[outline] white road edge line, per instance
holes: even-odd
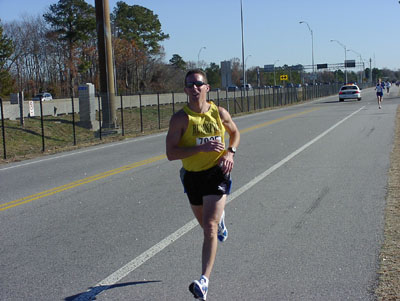
[[[85,301],[94,300],[94,297],[98,295],[103,291],[109,288],[125,277],[154,256],[194,228],[198,225],[197,219],[194,219],[189,222],[173,233],[119,269],[97,284],[86,292],[81,294],[72,301]],[[326,135],[341,124],[365,108],[365,105],[343,119],[304,145],[262,173],[230,195],[227,201],[229,203],[258,183],[290,160]]]
[[[108,144],[101,146],[96,146],[90,147],[86,149],[78,151],[74,151],[64,154],[56,156],[53,156],[29,162],[18,164],[11,166],[3,168],[0,168],[0,172],[6,170],[25,166],[43,162],[46,161],[62,158],[93,151],[95,151],[107,148],[118,146],[124,144],[142,141],[145,140],[155,137],[165,135],[165,133],[161,133],[159,134],[155,134],[143,137],[129,139],[121,142],[117,142]]]

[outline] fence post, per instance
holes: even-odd
[[[260,100],[260,107],[262,102],[262,107],[265,108],[265,87],[263,87],[263,96],[261,101],[261,97]]]
[[[123,104],[123,96],[121,93],[120,97],[121,111],[121,122],[122,132],[122,136],[124,136],[124,119],[123,110],[124,112],[123,107],[124,109]]]
[[[2,132],[3,142],[3,156],[5,160],[6,158],[6,149],[5,132],[4,118],[3,107],[3,102],[1,96],[0,99],[1,115]]]
[[[142,110],[142,104],[141,93],[139,93],[139,98],[140,114],[140,119],[141,133],[143,133],[143,125]]]
[[[230,113],[229,110],[229,102],[228,95],[227,86],[225,89],[225,98],[227,107],[228,113]]]
[[[243,89],[244,89],[245,97],[246,95],[247,107],[248,111],[246,112],[250,112],[250,106],[249,93],[248,88],[247,90],[245,86]]]
[[[253,89],[253,101],[254,111],[256,111],[256,91],[257,90]]]
[[[304,90],[303,97],[303,101],[309,100],[308,99],[308,95],[309,91],[308,93],[309,89],[307,85]]]
[[[276,93],[275,92],[277,88],[273,87],[273,92],[272,107],[276,106],[275,105],[275,95]]]
[[[290,96],[290,103],[293,104],[294,102],[294,91],[296,91],[296,88],[294,87],[292,87],[292,94]]]
[[[245,111],[244,110],[244,106],[243,95],[243,91],[241,88],[241,112]]]
[[[71,96],[72,110],[72,118],[73,134],[73,144],[75,147],[76,143],[76,139],[75,122],[75,115],[74,104],[74,100],[73,96]]]
[[[236,88],[234,91],[234,98],[233,99],[234,103],[233,101],[234,105],[234,114],[236,114],[237,113],[236,104],[237,106],[236,101]]]
[[[271,90],[270,86],[268,89],[267,87],[268,93],[268,108],[272,107],[271,106],[271,92],[270,88]]]
[[[98,94],[98,108],[99,124],[99,139],[102,140],[102,124],[101,111],[101,107],[100,94]]]
[[[24,96],[22,91],[21,91],[16,95],[18,95],[18,99],[20,115],[20,124],[23,128],[24,124],[24,115],[23,108]]]
[[[230,112],[230,108],[228,94],[228,89],[227,86],[225,92],[226,92],[226,96],[227,108],[229,114]]]
[[[161,123],[160,108],[159,93],[158,91],[157,96],[157,103],[158,119],[158,128],[161,129]]]
[[[288,104],[287,103],[287,98],[288,88],[287,87],[282,89],[284,89],[283,106],[284,105]]]
[[[286,92],[287,88],[284,87],[280,89],[281,91],[281,98],[280,103],[281,101],[281,106],[283,106],[285,104],[286,100]]]
[[[43,111],[42,105],[43,99],[41,98],[39,99],[40,105],[40,111],[41,125],[42,141],[42,152],[46,151],[45,150],[45,146],[44,131],[43,113]]]
[[[174,97],[174,93],[172,90],[172,104],[173,114],[175,114],[175,104]]]
[[[289,88],[287,87],[286,86],[285,90],[284,94],[285,92],[284,101],[284,105],[286,105],[289,103],[288,99],[289,101]]]

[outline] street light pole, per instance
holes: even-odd
[[[274,65],[274,86],[276,86],[276,77],[275,66],[276,62],[280,61],[279,60],[279,59],[275,61],[273,67]]]
[[[312,63],[313,79],[313,84],[315,84],[315,76],[316,78],[314,63],[314,55],[313,38],[313,32],[311,28],[308,23],[309,22],[303,21],[298,22],[301,24],[304,23],[306,24],[311,34],[312,50]]]
[[[347,50],[346,46],[337,40],[330,40],[331,42],[335,41],[336,42],[344,48],[345,58],[344,67],[345,65],[345,81],[347,84],[347,69],[346,65],[347,55]]]
[[[245,60],[245,65],[244,66],[246,71],[247,65],[247,59],[250,57],[252,57],[252,55],[248,55]],[[247,72],[243,73],[245,74],[245,80],[246,78],[245,82],[247,82]]]
[[[240,1],[241,11],[241,26],[242,44],[242,55],[243,79],[243,87],[245,87],[246,83],[245,74],[245,70],[244,49],[244,37],[243,20],[243,13],[242,4],[242,0]]]
[[[197,63],[199,69],[200,67],[200,62],[199,64],[200,60],[200,54],[202,50],[202,49],[206,49],[206,47],[201,47],[198,53],[198,65]]]
[[[360,63],[363,64],[363,62],[361,54],[351,49],[346,50],[349,51],[350,51],[356,54],[360,59]],[[361,76],[360,81],[362,84],[363,80],[363,71],[365,69],[361,69],[363,70],[360,72],[360,78]],[[364,68],[361,66],[360,64],[360,68]]]

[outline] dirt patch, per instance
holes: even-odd
[[[389,171],[387,190],[387,203],[385,213],[384,244],[383,243],[380,255],[379,281],[378,286],[375,292],[378,300],[400,300],[400,105],[397,110],[396,118],[395,139],[393,150],[391,156],[391,167]]]

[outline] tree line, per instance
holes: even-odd
[[[61,0],[49,6],[42,16],[25,17],[21,20],[4,23],[0,22],[0,96],[6,97],[11,93],[23,91],[26,97],[32,96],[39,92],[46,91],[57,97],[67,97],[75,94],[80,83],[92,82],[99,88],[99,72],[95,8],[83,0]],[[117,94],[131,94],[136,93],[181,91],[186,70],[199,66],[194,62],[187,62],[178,54],[174,54],[167,64],[165,60],[165,53],[161,43],[169,38],[169,34],[163,32],[158,16],[151,10],[139,5],[129,5],[122,1],[118,1],[111,14],[111,23],[116,89]],[[272,85],[276,82],[280,84],[279,75],[290,73],[290,81],[295,84],[307,80],[303,71],[290,71],[286,65],[275,69],[278,80],[270,73],[258,72],[256,67],[246,70],[247,82],[254,86]],[[215,63],[206,64],[202,61],[200,67],[206,71],[210,85],[214,88],[221,87],[220,66]],[[320,82],[344,82],[344,73],[340,70],[335,72],[327,71],[318,73]],[[241,84],[242,68],[239,58],[231,58],[233,84],[237,85]],[[394,80],[400,77],[398,72],[373,68],[373,78],[386,77]],[[358,73],[348,71],[348,78],[352,81],[358,81]],[[367,67],[364,73],[366,80],[370,75]]]
[[[42,91],[52,92],[56,96],[68,96],[75,91],[80,83],[92,82],[99,88],[99,72],[95,8],[83,0],[60,0],[56,3],[51,5],[42,16],[32,17],[26,17],[22,20],[5,23],[0,23],[0,94],[6,96],[11,92],[24,91],[25,96],[31,96]],[[162,41],[170,37],[162,31],[158,16],[148,9],[138,5],[129,5],[124,2],[119,1],[111,14],[112,39],[117,89],[118,93],[132,93],[150,91],[154,90],[159,91],[173,89],[178,84],[173,81],[182,70],[170,65],[163,63],[165,54],[161,45]]]

